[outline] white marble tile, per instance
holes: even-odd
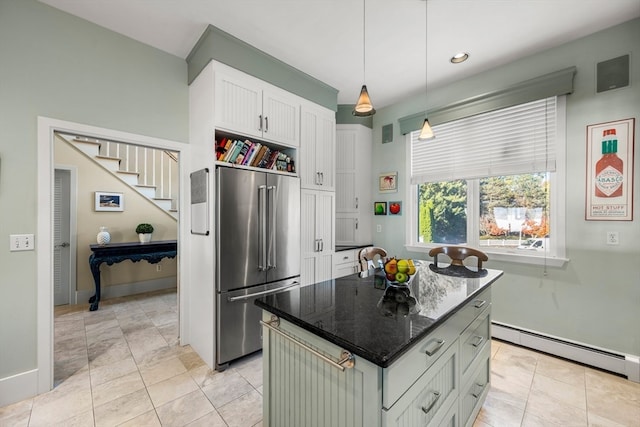
[[[200,390],[196,390],[186,395],[165,404],[157,408],[156,411],[163,426],[182,426],[201,418],[215,409]]]
[[[183,373],[154,384],[147,387],[148,392],[154,405],[156,408],[168,402],[176,399],[194,391],[200,389],[195,382],[187,372]]]
[[[94,406],[99,406],[121,397],[132,393],[136,391],[144,389],[145,385],[141,378],[140,374],[137,370],[128,374],[104,383],[92,387],[93,402]]]
[[[96,427],[109,426],[114,426],[131,420],[153,409],[154,408],[145,388],[110,401],[94,408]]]
[[[146,367],[140,367],[140,373],[147,387],[167,379],[183,373],[188,372],[177,356],[160,362],[152,366]]]
[[[186,427],[228,427],[220,415],[215,409],[204,416],[186,425]]]
[[[130,420],[119,425],[118,427],[160,427],[162,426],[155,410],[150,410]]]
[[[261,421],[262,419],[262,397],[257,391],[253,390],[249,392],[221,407],[218,410],[222,417],[229,426],[230,427],[241,427],[252,426]]]
[[[95,368],[91,368],[91,385],[94,387],[112,380],[137,371],[138,368],[133,358],[129,357],[122,360],[106,365],[100,366]]]
[[[31,398],[4,407],[0,407],[0,426],[24,427],[28,426],[33,403],[33,399]]]
[[[224,405],[241,396],[252,391],[255,391],[253,387],[236,371],[227,370],[212,377],[212,382],[202,389],[202,390],[217,410]]]
[[[80,381],[75,381],[73,378],[63,383],[56,389],[50,392],[38,396],[34,399],[29,426],[48,426],[54,423],[59,423],[63,421],[88,412],[92,410],[92,402],[90,386],[87,373]]]
[[[558,380],[541,375],[535,375],[531,390],[532,395],[529,400],[539,397],[543,397],[554,401],[559,404],[572,406],[581,410],[586,411],[586,394],[584,386],[574,386]]]

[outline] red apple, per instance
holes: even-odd
[[[386,273],[386,278],[390,281],[395,281],[396,279],[396,274],[394,273]]]
[[[390,213],[394,214],[398,214],[400,211],[401,206],[400,205],[399,203],[391,203],[389,207],[389,209]]]

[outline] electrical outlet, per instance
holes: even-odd
[[[378,233],[382,232],[382,226],[381,224],[377,224],[376,229]]]
[[[619,233],[617,232],[610,231],[606,233],[606,243],[609,245],[618,245],[619,243]]]
[[[10,236],[10,251],[31,251],[35,249],[34,234],[14,234]]]
[[[156,270],[157,272],[161,272],[162,268],[161,264],[157,263],[159,264],[156,264]]]

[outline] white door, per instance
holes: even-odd
[[[70,296],[71,289],[70,276],[70,259],[71,253],[70,236],[71,208],[70,210],[71,190],[71,174],[70,170],[55,169],[54,180],[54,260],[53,268],[54,272],[54,305],[63,305],[71,303]]]

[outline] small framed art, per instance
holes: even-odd
[[[374,205],[374,215],[387,215],[387,203],[385,202],[375,202]]]
[[[379,192],[383,193],[398,192],[397,183],[397,171],[395,172],[389,172],[383,173],[379,175]]]
[[[95,191],[95,211],[118,212],[124,211],[124,197],[123,193],[103,192]]]

